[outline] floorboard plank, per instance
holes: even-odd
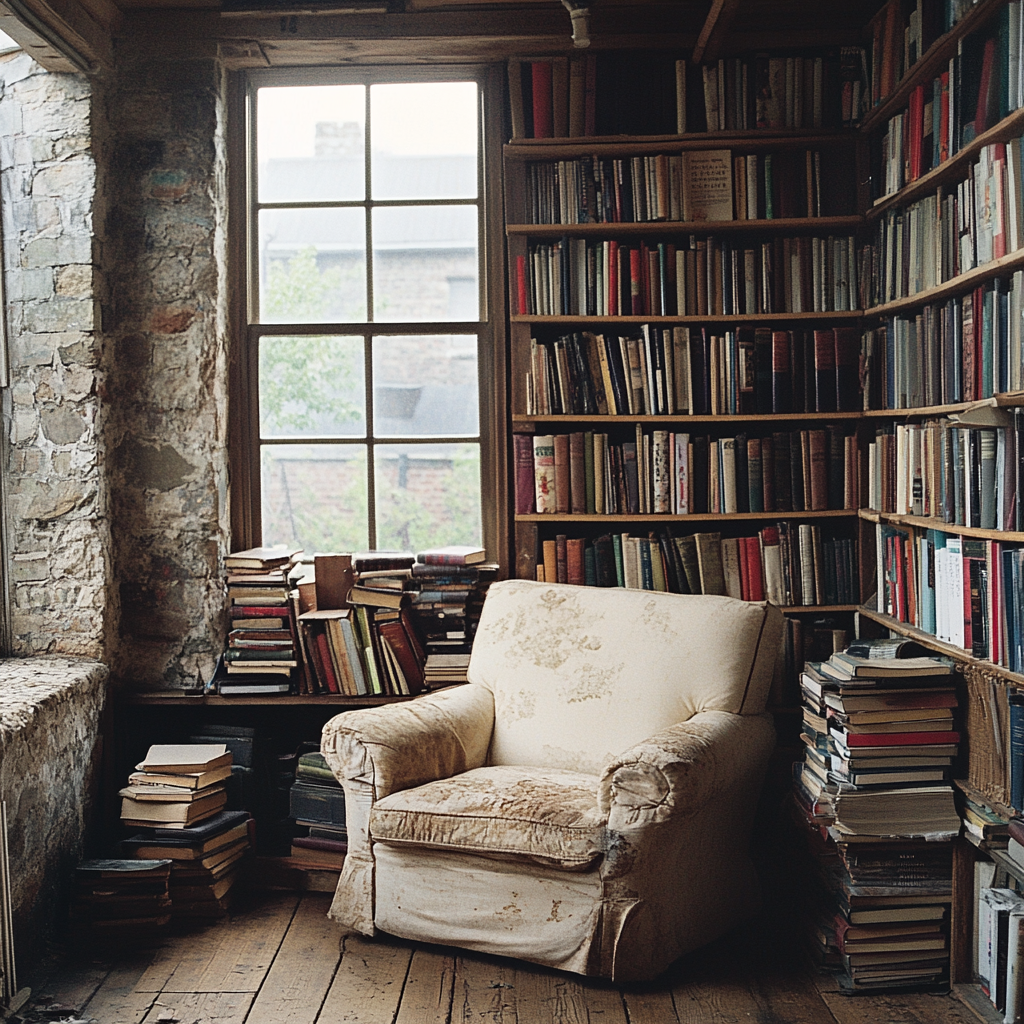
[[[226,919],[190,929],[188,935],[172,935],[156,950],[149,966],[134,988],[138,992],[159,993],[185,959],[204,961],[209,959],[223,940],[225,930],[232,928],[232,922]]]
[[[342,958],[318,1019],[325,1024],[337,1024],[355,1022],[362,1024],[392,1024],[398,1010],[414,946],[384,939],[371,941],[359,936],[346,936]]]
[[[448,1024],[452,1010],[455,958],[451,953],[429,949],[417,948],[413,954],[405,984],[395,1024]]]
[[[666,975],[666,981],[670,982],[676,1013],[680,1024],[706,1024],[709,1020],[719,1024],[745,1024],[762,1020],[760,1005],[749,985],[752,952],[742,940],[738,943],[734,937],[727,937],[688,955],[674,965]]]
[[[112,969],[112,962],[70,964],[58,971],[40,987],[34,1001],[37,1006],[45,1006],[46,1002],[81,1010],[101,985]]]
[[[199,956],[188,956],[183,959],[162,988],[165,993],[257,992],[266,975],[286,933],[299,901],[297,894],[271,894],[250,910],[231,920],[229,927],[220,929],[220,942],[211,955],[204,951]]]
[[[331,901],[331,896],[316,894],[303,897],[247,1019],[247,1024],[311,1024],[316,1019],[330,986],[341,957],[341,927],[326,917]]]
[[[153,957],[153,952],[146,952],[134,956],[130,955],[119,961],[90,999],[79,1016],[85,1019],[94,1019],[104,1024],[140,1024],[149,1012],[158,993],[138,991],[136,986],[148,969]]]
[[[880,1020],[890,1024],[977,1024],[977,1019],[965,1006],[952,996],[938,994],[932,995],[915,993],[849,997],[839,994],[823,993],[822,997],[828,1006],[838,1024],[877,1024]]]
[[[523,964],[517,969],[515,982],[519,1019],[526,1024],[628,1024],[624,1005],[619,991],[596,979],[585,979]]]
[[[627,1011],[630,1024],[678,1024],[678,1019],[671,991],[652,987],[648,990],[623,991],[623,998]]]
[[[519,1004],[520,994],[516,986],[516,964],[510,960],[466,954],[456,958],[454,994],[450,1024],[520,1024]],[[537,1017],[526,1015],[525,1010],[521,1024],[532,1024]]]
[[[249,992],[211,993],[180,993],[166,994],[157,1000],[142,1024],[161,1024],[169,1019],[163,1015],[169,1010],[174,1020],[183,1024],[244,1024],[247,1013],[254,999],[254,994]],[[98,1024],[109,1024],[104,1019]]]

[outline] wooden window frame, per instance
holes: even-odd
[[[275,325],[255,324],[250,299],[257,252],[254,227],[255,157],[251,145],[254,90],[261,85],[342,84],[345,80],[366,82],[477,80],[481,101],[479,232],[481,287],[480,321],[428,324],[430,332],[478,335],[479,443],[480,461],[480,492],[483,541],[489,556],[506,569],[509,563],[507,364],[507,311],[501,149],[504,114],[504,67],[499,65],[397,64],[235,71],[227,79],[226,127],[228,218],[228,326],[230,345],[228,382],[231,552],[254,546],[261,540],[257,351],[260,334],[286,333]],[[423,332],[424,323],[367,322],[362,324],[313,325],[299,332],[289,325],[287,334],[399,335]],[[398,443],[389,438],[377,438],[377,444]]]

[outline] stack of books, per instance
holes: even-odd
[[[292,839],[291,857],[309,867],[340,871],[347,851],[347,836],[344,795],[341,787],[320,752],[310,752],[299,757],[290,797],[291,813],[301,834]]]
[[[121,818],[124,825],[180,829],[200,823],[222,810],[227,802],[226,781],[231,775],[232,756],[224,744],[174,744],[151,746],[144,760],[129,777],[129,784],[118,793],[122,798]]]
[[[70,915],[73,926],[91,939],[132,937],[137,933],[150,933],[169,924],[172,907],[168,889],[171,860],[162,859],[101,859],[84,861],[77,866]]]
[[[414,622],[422,638],[426,655],[425,680],[427,689],[465,682],[476,628],[486,592],[497,573],[498,564],[487,562],[484,548],[469,546],[449,546],[424,550],[418,553],[411,571],[415,591],[410,608]]]
[[[158,857],[169,866],[170,877],[169,895],[171,916],[185,918],[214,918],[222,916],[229,909],[232,890],[237,879],[242,860],[250,848],[250,818],[247,811],[221,811],[198,825],[181,829],[158,828],[123,841],[122,846],[128,856],[144,859]]]
[[[951,662],[925,655],[921,646],[906,641],[859,641],[821,663],[808,662],[802,675],[804,762],[796,768],[796,798],[805,820],[835,847],[814,928],[824,963],[834,954],[841,986],[849,992],[944,983],[948,975],[947,911],[951,896],[951,841],[960,828],[949,777],[959,738],[952,719],[957,703]]]
[[[298,665],[295,642],[293,601],[289,584],[289,573],[297,551],[279,546],[238,552],[225,558],[230,625],[222,670],[217,673],[216,690],[223,695],[287,693],[291,690],[294,670]]]

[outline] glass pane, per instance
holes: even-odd
[[[371,86],[371,162],[372,194],[374,199],[420,199],[475,198],[477,194],[477,152],[478,140],[477,85],[473,82],[386,84]]]
[[[259,342],[259,401],[261,437],[342,436],[365,436],[365,403],[363,337],[264,337]]]
[[[477,361],[477,340],[475,335],[414,336],[375,337],[373,343],[374,427],[376,436],[474,436],[479,432]]]
[[[432,445],[381,445],[375,449],[377,547],[414,550],[433,545],[480,544],[482,535],[481,523],[479,446],[473,444]]]
[[[260,323],[362,322],[366,317],[365,212],[360,209],[299,210],[263,210],[259,216]]]
[[[365,198],[365,87],[361,85],[340,86],[297,86],[260,88],[257,94],[258,189],[260,202],[343,200],[361,200]]]
[[[266,445],[261,450],[263,544],[294,544],[309,552],[362,550],[368,548],[367,457],[365,445]]]
[[[479,316],[478,271],[478,215],[476,206],[414,206],[397,208],[377,208],[373,210],[374,318],[382,322],[439,321],[477,321]]]

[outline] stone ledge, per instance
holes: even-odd
[[[11,859],[15,941],[19,966],[26,971],[39,956],[47,939],[60,930],[74,876],[74,868],[82,856],[84,839],[99,781],[100,744],[100,719],[106,700],[107,668],[95,660],[60,656],[0,659],[0,796],[7,803],[8,836]]]

